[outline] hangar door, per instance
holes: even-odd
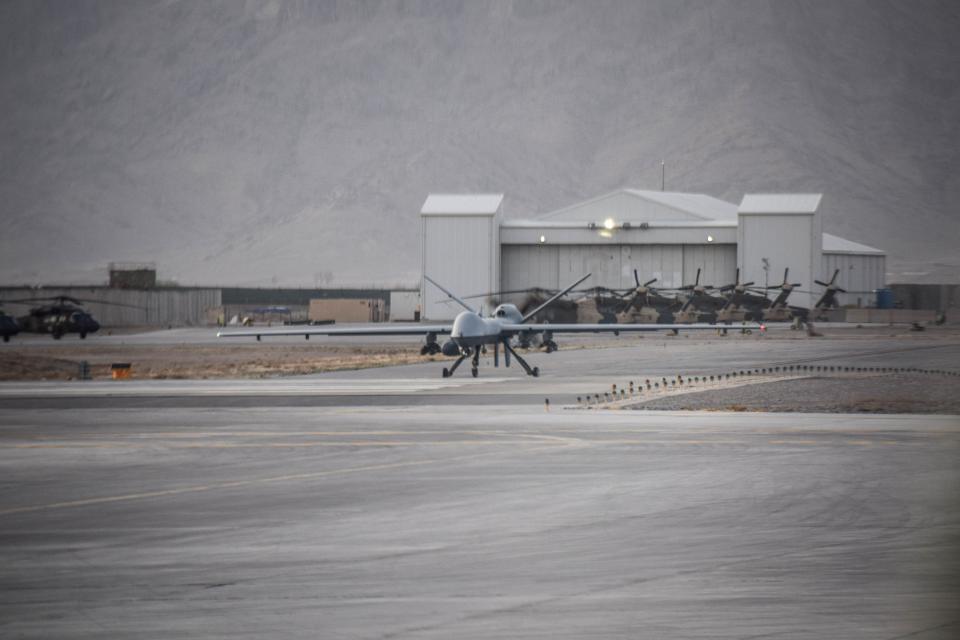
[[[619,245],[596,246],[586,245],[503,245],[501,249],[501,285],[503,290],[515,290],[539,287],[554,290],[570,284],[588,273],[593,275],[584,283],[583,287],[600,286],[619,288],[622,274],[622,251]],[[523,296],[504,297],[515,302]]]
[[[736,244],[713,244],[709,245],[683,245],[683,260],[684,284],[693,284],[699,267],[702,271],[699,283],[718,287],[734,283],[736,277],[737,257]]]
[[[734,282],[737,258],[735,245],[731,244],[713,245],[503,245],[501,253],[502,290],[515,290],[533,288],[558,289],[576,280],[586,273],[592,273],[592,277],[584,283],[585,287],[599,286],[622,289],[634,286],[633,269],[637,270],[642,281],[657,278],[656,286],[663,288],[677,287],[693,282],[698,268],[702,269],[701,283],[720,286]]]

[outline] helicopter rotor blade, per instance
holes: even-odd
[[[102,305],[117,306],[144,310],[147,308],[141,306],[124,303],[112,302],[103,300],[83,299],[73,299],[79,304],[95,304]]]

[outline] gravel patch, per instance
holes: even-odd
[[[899,413],[960,415],[960,378],[933,374],[885,374],[854,376],[814,376],[685,393],[633,403],[622,408],[638,410],[692,410],[847,413]]]

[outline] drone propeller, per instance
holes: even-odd
[[[529,287],[529,288],[510,290],[503,290],[478,294],[474,294],[466,296],[462,296],[463,300],[482,298],[498,298],[505,295],[528,293],[540,293],[549,295],[553,295],[557,291],[536,287]],[[449,298],[445,298],[440,301],[449,301]]]

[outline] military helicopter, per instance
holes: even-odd
[[[141,308],[132,305],[95,300],[83,300],[69,296],[42,297],[4,301],[9,304],[31,304],[37,302],[50,302],[30,309],[29,313],[16,319],[21,331],[36,333],[50,333],[55,340],[68,333],[76,333],[84,340],[88,334],[99,331],[100,325],[82,306],[85,302],[135,308]]]
[[[794,290],[801,286],[801,283],[789,283],[789,268],[785,268],[783,282],[778,285],[769,286],[761,289],[764,293],[773,290],[779,291],[775,299],[764,309],[762,320],[768,322],[778,322],[793,321],[795,325],[806,321],[810,311],[803,307],[792,306],[787,304],[787,299]]]
[[[0,311],[0,333],[4,342],[9,342],[10,337],[19,333],[20,329],[14,318]]]
[[[716,322],[718,309],[726,304],[726,300],[712,296],[707,291],[713,289],[713,285],[701,285],[699,282],[702,269],[698,267],[695,284],[682,286],[677,290],[688,292],[686,299],[678,312],[674,315],[674,321],[678,323],[704,322],[709,323]]]
[[[841,269],[836,269],[829,282],[823,282],[818,280],[814,280],[815,283],[826,288],[822,295],[814,306],[815,309],[822,310],[831,309],[837,307],[836,292],[846,293],[846,290],[836,285],[835,282]]]
[[[673,322],[674,312],[680,308],[681,304],[676,298],[662,295],[658,290],[651,286],[659,278],[653,278],[643,283],[640,282],[638,272],[635,268],[633,271],[636,287],[628,290],[620,297],[623,299],[632,294],[617,315],[618,322],[632,322],[669,323]]]
[[[740,283],[740,269],[736,268],[735,283],[722,286],[719,290],[726,298],[726,302],[717,314],[717,322],[734,322],[746,320],[760,320],[763,314],[763,310],[770,306],[770,300],[764,295],[756,295],[751,288],[755,283],[753,281]]]

